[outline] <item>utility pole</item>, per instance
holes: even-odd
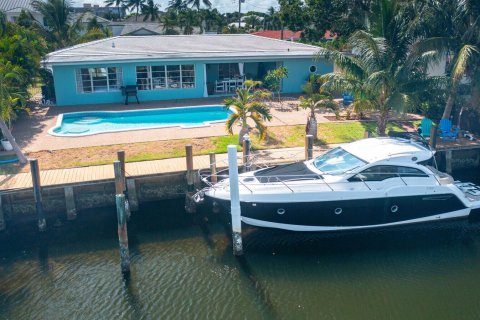
[[[238,0],[239,2],[238,18],[238,27],[240,30],[241,26],[241,4],[245,2],[245,0]]]

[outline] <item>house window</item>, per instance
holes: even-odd
[[[136,66],[138,90],[152,90],[186,88],[195,88],[195,69],[194,65],[161,65],[157,66]]]
[[[109,92],[114,91],[119,91],[123,83],[122,69],[117,67],[103,67],[99,68],[84,68],[76,69],[76,76],[77,92],[80,93]]]
[[[317,71],[317,67],[315,65],[311,65],[309,68],[310,73],[316,73]]]

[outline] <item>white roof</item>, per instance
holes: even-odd
[[[170,35],[148,36],[120,36],[89,42],[53,52],[47,55],[44,62],[48,65],[91,63],[109,61],[167,60],[216,60],[238,58],[244,59],[255,58],[269,58],[314,57],[320,48],[314,46],[245,34],[237,34],[219,35],[207,34],[205,35]]]
[[[371,138],[367,139],[364,139],[343,145],[342,148],[352,154],[361,159],[370,163],[382,160],[390,160],[388,159],[402,160],[402,159],[411,162],[413,157],[418,158],[413,162],[428,160],[433,156],[433,152],[418,144],[404,139],[386,138]]]
[[[0,0],[0,11],[11,12],[20,12],[21,10],[34,11],[34,9],[31,5],[32,0]]]

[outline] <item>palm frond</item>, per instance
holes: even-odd
[[[233,135],[233,128],[234,126],[240,119],[238,114],[234,113],[235,114],[231,114],[227,120],[225,125],[226,127],[227,132],[231,135]]]
[[[455,81],[459,81],[465,74],[471,60],[475,59],[480,57],[480,51],[478,47],[471,45],[464,45],[460,50],[456,61],[452,71],[452,76]]]

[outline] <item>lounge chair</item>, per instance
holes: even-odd
[[[432,124],[432,120],[428,118],[423,118],[420,124],[419,130],[420,128],[420,135],[425,138],[426,137],[430,137],[430,133]]]
[[[451,120],[447,119],[442,119],[439,125],[440,133],[439,135],[442,140],[447,141],[455,141],[460,130],[458,127],[454,127],[452,124]]]

